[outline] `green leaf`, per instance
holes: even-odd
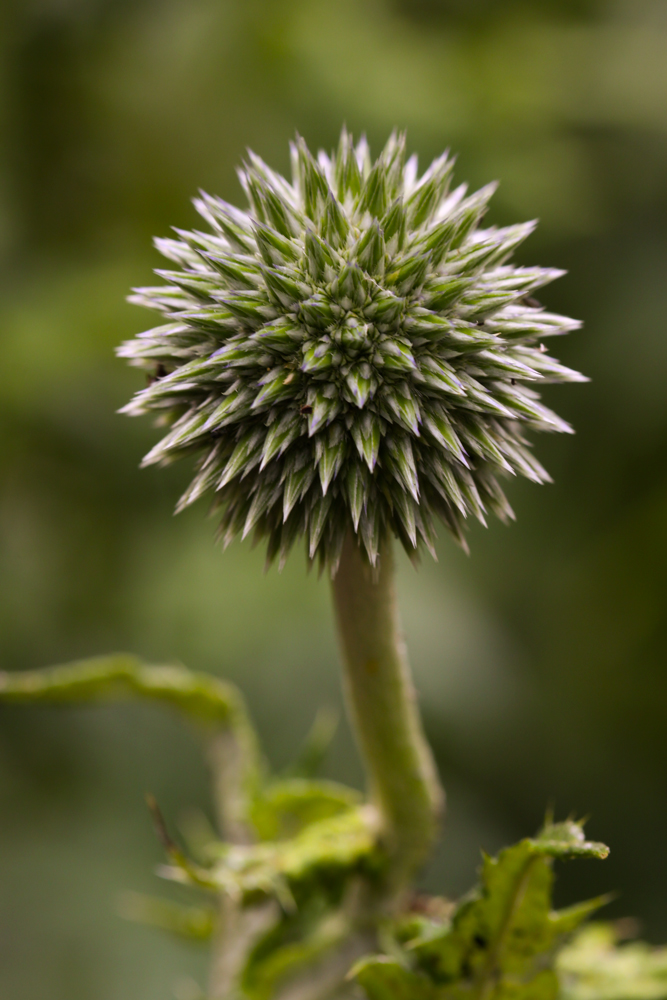
[[[396,959],[385,956],[371,956],[358,961],[350,971],[348,978],[353,979],[361,986],[370,1000],[438,1000],[439,992],[433,981],[423,974],[414,972],[399,963]]]
[[[562,1000],[665,1000],[667,996],[667,947],[654,947],[643,942],[633,941],[619,944],[619,929],[612,924],[596,923],[583,928],[572,941],[561,950],[556,961],[556,968],[560,979]]]
[[[575,857],[584,857],[606,859],[609,854],[609,848],[602,843],[586,840],[582,824],[572,820],[568,820],[559,823],[547,822],[535,838],[530,842],[537,853],[541,855],[564,858]]]
[[[354,806],[329,817],[309,823],[294,836],[285,840],[274,840],[246,846],[218,844],[219,859],[207,874],[207,878],[222,890],[251,901],[259,894],[278,895],[281,891],[279,882],[289,891],[313,880],[325,880],[338,879],[340,884],[349,876],[362,870],[375,871],[384,858],[378,848],[375,811],[365,806]]]
[[[586,841],[580,824],[569,822],[561,824],[547,824],[538,836],[501,851],[497,858],[484,857],[480,888],[460,903],[452,916],[451,923],[443,926],[439,936],[433,933],[411,942],[410,949],[419,967],[428,972],[438,982],[445,984],[467,981],[475,992],[488,998],[505,996],[508,989],[531,986],[559,939],[604,901],[596,900],[564,916],[551,911],[553,875],[550,861],[555,857],[605,857],[609,850],[603,845]]]
[[[354,790],[333,782],[300,778],[291,778],[272,783],[259,794],[253,804],[250,818],[261,840],[280,840],[295,836],[311,824],[337,816],[360,804],[361,795]]]
[[[351,941],[354,930],[346,913],[332,908],[325,894],[321,892],[313,896],[295,912],[286,915],[260,940],[250,955],[241,980],[242,996],[252,1000],[270,1000],[274,997],[290,995],[293,991],[300,994],[300,985],[314,981],[319,984],[323,968],[332,963],[336,965],[337,981],[342,978],[353,956],[359,953],[359,944],[355,946]]]
[[[480,885],[453,908],[443,906],[440,918],[409,914],[394,925],[392,948],[395,954],[370,956],[357,963],[350,974],[363,988],[370,1000],[533,1000],[557,1000],[560,982],[553,967],[555,949],[578,925],[607,900],[596,899],[556,913],[551,910],[553,873],[551,868],[554,857],[606,857],[607,847],[586,840],[581,825],[569,820],[559,824],[548,822],[540,833],[500,852],[497,858],[484,857]],[[635,993],[628,989],[607,993],[586,992],[583,971],[600,962],[599,954],[594,957],[575,945],[562,952],[557,965],[569,1000],[623,1000],[636,996],[644,1000],[661,999],[667,993]],[[667,958],[662,954],[658,960],[667,986]]]

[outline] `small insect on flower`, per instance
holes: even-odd
[[[569,426],[541,403],[531,384],[585,380],[546,354],[541,340],[579,328],[579,322],[544,311],[531,294],[564,272],[509,264],[513,250],[533,231],[534,223],[482,229],[481,222],[495,184],[467,196],[465,184],[450,190],[453,162],[446,152],[418,179],[416,158],[405,159],[405,136],[393,134],[374,164],[364,138],[355,145],[344,129],[336,152],[313,157],[300,137],[292,146],[292,181],[282,178],[251,152],[239,176],[249,203],[244,211],[204,193],[194,203],[211,232],[176,230],[177,239],[156,239],[156,247],[177,266],[157,272],[166,285],[137,289],[130,301],[161,311],[166,322],[124,344],[118,353],[150,374],[161,373],[123,409],[128,415],[155,413],[170,430],[145,458],[143,464],[168,463],[185,454],[198,455],[196,476],[178,504],[180,510],[208,492],[222,512],[220,531],[225,543],[250,532],[268,539],[268,557],[283,560],[298,537],[306,538],[308,556],[335,571],[346,532],[352,529],[373,565],[384,534],[395,533],[411,555],[423,544],[432,552],[437,519],[464,545],[464,520],[471,514],[483,522],[487,509],[505,520],[513,516],[498,479],[516,473],[538,483],[550,478],[528,449],[526,430],[571,431]]]

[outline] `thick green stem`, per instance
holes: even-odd
[[[371,799],[379,810],[383,839],[391,859],[390,876],[391,887],[399,891],[427,855],[435,839],[444,799],[431,752],[423,732],[405,646],[400,631],[394,581],[394,567],[390,541],[385,542],[381,550],[379,568],[372,569],[350,532],[345,541],[338,571],[333,583],[333,593],[344,663],[345,688],[350,716],[366,769]]]

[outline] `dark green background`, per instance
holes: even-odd
[[[429,733],[450,798],[446,835],[427,884],[457,894],[472,882],[479,852],[535,830],[549,802],[560,813],[592,814],[588,832],[612,845],[610,861],[565,867],[560,884],[563,901],[612,887],[622,894],[609,913],[638,915],[652,940],[667,937],[666,585],[667,540],[667,5],[658,0],[59,0],[5,0],[0,12],[1,493],[0,639],[3,668],[22,669],[116,649],[134,650],[152,661],[177,660],[233,678],[246,692],[272,762],[281,767],[294,752],[318,705],[340,703],[327,583],[308,576],[298,554],[282,574],[262,575],[263,555],[245,544],[218,551],[203,506],[173,520],[171,512],[190,470],[138,471],[138,460],[156,438],[149,424],[114,415],[142,379],[113,358],[113,345],[150,325],[151,316],[123,303],[129,285],[147,283],[159,261],[149,238],[196,222],[189,200],[199,186],[235,201],[241,197],[234,170],[248,145],[281,170],[288,167],[287,143],[297,128],[312,146],[333,146],[343,120],[378,150],[393,125],[406,129],[423,167],[448,144],[459,153],[458,180],[503,179],[490,220],[505,223],[540,216],[542,226],[521,251],[521,261],[567,267],[571,273],[545,293],[548,307],[585,319],[585,330],[556,345],[560,358],[593,378],[590,385],[555,388],[548,400],[578,428],[576,438],[542,439],[537,452],[557,480],[553,487],[510,484],[518,524],[472,530],[470,560],[442,536],[438,564],[401,565],[400,586],[406,627]],[[156,709],[129,707],[103,710],[3,710],[0,716],[0,996],[9,1000],[157,1000],[203,975],[204,954],[119,920],[115,912],[120,889],[159,890],[151,871],[160,858],[142,799],[152,789],[174,825],[187,806],[208,807],[204,771],[188,734]],[[359,783],[361,772],[344,725],[330,755],[328,774]]]

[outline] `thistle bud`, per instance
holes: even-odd
[[[466,198],[465,185],[450,193],[453,160],[445,153],[418,179],[415,158],[405,161],[405,136],[394,134],[373,164],[364,139],[355,146],[345,129],[335,154],[312,156],[301,138],[292,149],[292,182],[278,175],[253,154],[239,174],[250,207],[244,212],[204,193],[194,204],[212,232],[177,232],[178,239],[157,240],[156,245],[179,269],[158,271],[166,286],[136,289],[131,301],[159,310],[166,322],[124,344],[117,353],[148,372],[152,380],[122,411],[132,415],[156,413],[169,430],[143,462],[166,464],[187,453],[199,456],[195,478],[178,505],[180,509],[206,493],[222,511],[221,534],[225,542],[251,531],[268,541],[268,555],[283,562],[296,539],[305,538],[308,557],[335,572],[346,531],[352,530],[374,565],[383,536],[394,533],[412,556],[422,545],[432,551],[437,520],[464,546],[464,523],[470,514],[484,523],[487,510],[504,519],[513,516],[498,479],[514,473],[542,483],[550,478],[528,449],[526,431],[571,431],[567,424],[539,402],[533,383],[585,380],[545,353],[544,339],[578,328],[579,322],[545,312],[531,294],[563,272],[507,263],[513,251],[532,231],[533,223],[498,229],[481,225],[493,184]]]

